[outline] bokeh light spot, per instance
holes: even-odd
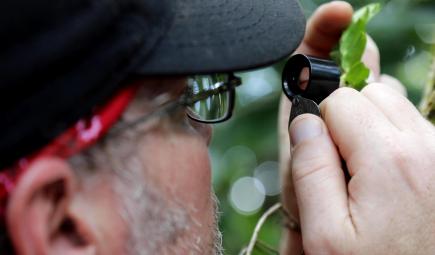
[[[231,204],[236,211],[242,214],[252,214],[256,212],[260,209],[264,202],[265,198],[265,189],[262,183],[258,179],[251,177],[242,177],[235,182],[232,186],[230,193],[230,200]]]
[[[265,189],[265,194],[269,196],[274,196],[279,194],[281,190],[279,179],[279,174],[278,163],[274,161],[266,161],[258,166],[254,171],[254,177],[260,181],[263,185]]]

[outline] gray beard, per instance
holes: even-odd
[[[210,197],[214,203],[214,211],[204,211],[205,214],[214,213],[215,219],[213,224],[210,228],[210,238],[204,238],[198,234],[194,236],[190,230],[194,227],[200,226],[200,222],[192,217],[181,203],[163,196],[157,187],[153,186],[152,181],[145,176],[146,168],[135,152],[134,146],[126,142],[113,144],[101,143],[91,149],[71,158],[70,162],[82,180],[90,180],[92,176],[101,180],[101,175],[109,176],[109,181],[119,205],[118,213],[126,224],[127,234],[123,254],[130,255],[180,254],[179,249],[187,250],[189,254],[203,254],[223,255],[222,236],[217,226],[218,218],[217,209],[218,201],[213,193]],[[204,243],[211,239],[212,243]]]
[[[188,214],[187,210],[179,204],[171,202],[149,183],[144,183],[143,164],[138,160],[133,157],[128,159],[128,164],[123,163],[123,170],[117,171],[118,167],[114,167],[116,175],[114,179],[114,191],[118,196],[120,204],[120,215],[125,222],[129,232],[125,248],[125,254],[132,255],[178,254],[177,249],[183,246],[183,250],[188,250],[190,254],[204,254],[223,255],[222,236],[218,228],[218,212],[217,214],[218,201],[215,195],[211,194],[214,205],[214,211],[215,218],[212,231],[213,239],[213,243],[209,244],[204,244],[205,241],[199,236],[193,236],[190,231],[191,227],[200,224]]]

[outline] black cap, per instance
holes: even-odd
[[[84,0],[2,0],[0,4],[0,109],[0,169],[47,143],[114,93],[117,89],[135,76],[196,74],[244,70],[268,65],[289,55],[298,45],[303,37],[305,21],[297,0]]]

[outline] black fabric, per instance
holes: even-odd
[[[290,55],[299,44],[304,34],[305,20],[297,0],[176,0],[174,23],[166,35],[148,60],[139,66],[139,72],[143,74],[203,74],[230,71],[238,71],[266,66]]]
[[[38,1],[39,4],[49,6],[53,4],[57,7],[49,11],[43,8],[36,8],[28,15],[33,15],[26,25],[18,21],[10,23],[11,28],[4,23],[1,27],[2,38],[10,37],[4,42],[5,47],[0,48],[0,134],[0,168],[10,164],[19,157],[27,154],[47,143],[79,119],[89,113],[94,106],[102,102],[119,87],[139,61],[145,57],[166,31],[172,19],[171,0],[164,1],[158,0],[152,6],[150,1],[100,1],[74,0],[73,8],[69,5],[59,7],[54,1]],[[10,0],[2,3],[1,12],[13,13],[17,16],[21,15],[21,10],[27,10],[27,2],[32,7],[34,1],[22,1]],[[49,15],[58,11],[64,15]]]
[[[12,163],[19,158],[39,148],[54,138],[80,118],[90,113],[93,107],[103,102],[130,78],[139,75],[170,75],[206,73],[243,70],[268,65],[288,55],[296,48],[303,36],[305,22],[297,0],[81,0],[2,0],[0,4],[0,78],[0,169]]]

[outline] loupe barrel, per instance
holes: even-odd
[[[339,68],[333,61],[321,59],[300,54],[291,57],[287,62],[283,70],[282,81],[283,91],[291,101],[295,95],[299,95],[305,98],[312,100],[318,104],[335,90],[339,87],[341,73]],[[304,68],[308,68],[308,79],[304,88],[301,88],[301,74]]]

